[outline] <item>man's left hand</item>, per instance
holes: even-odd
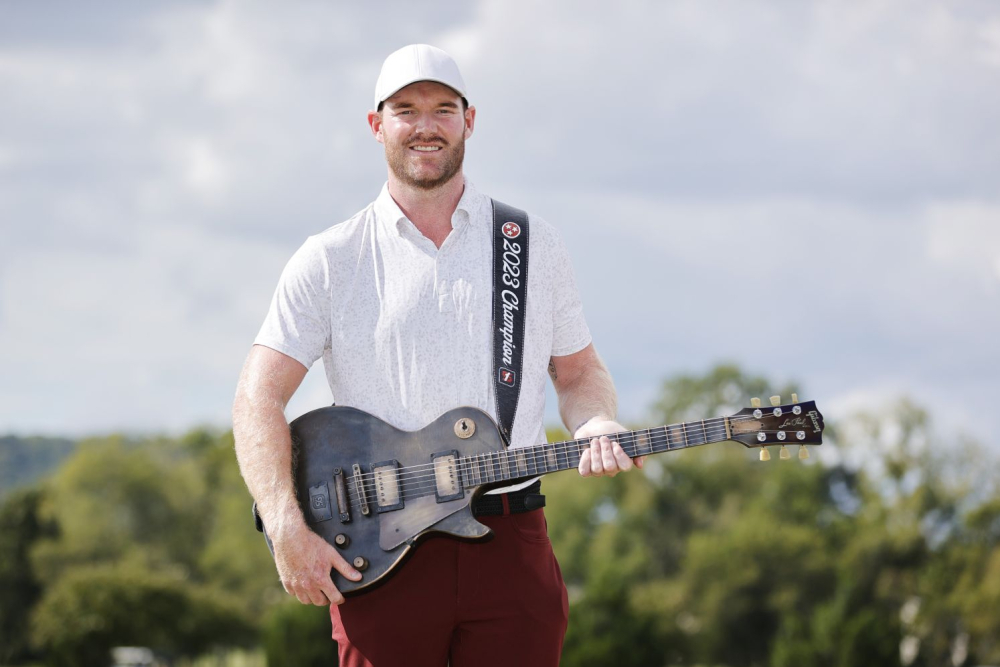
[[[612,477],[621,472],[630,470],[634,467],[643,468],[645,457],[638,457],[631,459],[624,451],[618,442],[612,440],[605,434],[613,434],[629,430],[614,421],[595,418],[583,424],[574,434],[575,439],[592,437],[590,449],[583,450],[578,468],[580,475],[585,477],[594,476],[607,476]]]

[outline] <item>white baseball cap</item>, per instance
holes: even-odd
[[[431,81],[443,84],[453,89],[463,98],[467,97],[465,84],[457,64],[451,56],[441,49],[425,44],[414,44],[402,48],[389,55],[384,62],[376,84],[374,108],[377,109],[381,103],[406,86],[419,81]]]

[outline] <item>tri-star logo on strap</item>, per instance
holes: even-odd
[[[506,222],[502,228],[502,233],[509,238],[516,238],[521,235],[521,231],[520,226],[513,222]]]
[[[516,374],[512,371],[506,368],[501,367],[499,370],[499,382],[505,385],[513,387],[516,381]]]

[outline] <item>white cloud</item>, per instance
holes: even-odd
[[[1000,290],[1000,238],[1000,204],[981,202],[962,202],[954,204],[936,204],[929,209],[925,233],[927,254],[930,259],[950,270],[966,272],[983,282],[994,295]]]
[[[286,246],[222,237],[199,228],[158,229],[140,236],[126,249],[102,252],[83,252],[71,248],[26,252],[5,265],[5,279],[0,285],[0,324],[5,348],[17,353],[0,357],[0,375],[17,380],[0,385],[0,424],[20,424],[19,428],[74,431],[108,428],[178,427],[203,421],[224,422],[238,370],[264,313],[273,286],[290,250]]]

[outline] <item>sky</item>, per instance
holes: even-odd
[[[569,247],[594,341],[617,380],[623,421],[643,421],[665,378],[731,361],[778,384],[794,379],[829,417],[884,408],[903,395],[926,407],[946,441],[969,436],[1000,452],[991,435],[1000,358],[1000,5],[994,2],[779,0],[622,2],[484,0],[461,3],[188,1],[79,3],[0,0],[0,433],[78,436],[111,432],[179,432],[202,424],[227,428],[236,379],[285,262],[305,238],[349,217],[373,200],[385,179],[384,157],[365,123],[381,61],[405,43],[425,42],[447,49],[460,63],[477,115],[476,132],[467,145],[465,172],[481,191],[540,215],[556,227]],[[331,402],[318,363],[289,407],[289,418]]]

